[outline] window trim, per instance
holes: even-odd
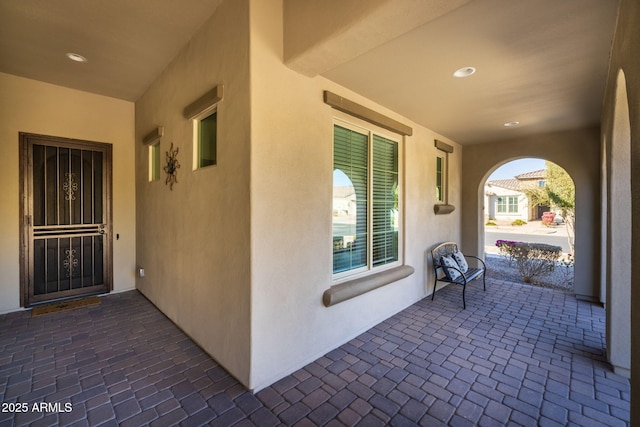
[[[375,273],[350,279],[350,280],[337,283],[332,286],[323,292],[323,303],[325,307],[329,307],[339,303],[366,293],[409,276],[413,274],[415,270],[411,265],[402,265],[375,272]]]
[[[188,105],[183,110],[183,114],[184,118],[193,122],[193,147],[192,170],[194,171],[217,165],[217,153],[216,156],[216,163],[202,167],[199,166],[199,139],[200,141],[199,131],[200,121],[204,118],[208,117],[215,112],[217,114],[219,111],[218,107],[224,96],[224,84],[218,84],[210,90]],[[216,152],[218,144],[217,131],[218,125],[216,125]]]
[[[332,273],[332,281],[333,285],[350,282],[379,274],[388,270],[395,269],[404,265],[404,160],[404,137],[368,122],[358,123],[354,120],[350,120],[338,117],[334,117],[331,123],[332,148],[335,144],[334,137],[334,130],[336,125],[368,136],[368,180],[367,187],[369,198],[367,205],[367,266],[361,267],[337,273]],[[372,232],[373,214],[372,216],[373,206],[372,200],[373,190],[372,168],[373,138],[373,134],[397,143],[398,155],[398,251],[397,260],[380,266],[373,266],[373,236]],[[333,232],[331,242],[333,248]],[[332,150],[332,165],[334,155]]]
[[[161,180],[160,179],[161,163],[161,158],[160,145],[161,139],[164,135],[164,126],[159,126],[144,136],[142,141],[144,145],[148,146],[148,181],[149,183]],[[157,153],[157,165],[154,161]],[[157,172],[157,176],[154,176],[154,172]]]
[[[437,150],[436,153],[436,163],[435,186],[436,194],[434,208],[434,212],[436,215],[445,214],[449,214],[455,210],[454,206],[449,204],[449,154],[454,152],[454,147],[442,141],[435,139],[434,144]],[[441,184],[440,197],[438,197],[437,188],[437,159],[442,158]]]
[[[219,84],[183,109],[183,114],[186,119],[191,120],[201,116],[216,107],[223,98],[224,90],[224,85]]]
[[[436,157],[436,202],[442,204],[447,204],[448,187],[447,183],[448,169],[448,153],[439,151]],[[441,168],[440,173],[440,194],[438,194],[438,160],[440,160],[440,164]]]
[[[370,125],[385,129],[401,136],[413,136],[413,128],[371,109],[327,90],[323,91],[323,99],[326,104],[337,110],[345,113],[353,117],[366,121]]]
[[[193,169],[194,171],[211,167],[217,165],[218,132],[218,112],[217,103],[192,119],[193,127]],[[212,116],[214,113],[216,116],[216,133],[214,149],[216,153],[214,163],[209,165],[200,166],[201,139],[200,138],[201,134],[200,129],[203,120]]]

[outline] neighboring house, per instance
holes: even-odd
[[[532,203],[526,194],[526,189],[545,186],[545,169],[519,174],[515,178],[489,181],[485,184],[484,194],[485,220],[502,220],[513,221],[519,219],[525,221],[537,220],[541,218],[542,213],[549,210],[549,206],[543,206]]]
[[[541,169],[534,171],[528,172],[515,176],[515,179],[519,181],[523,189],[524,188],[543,187],[546,185],[546,169]]]

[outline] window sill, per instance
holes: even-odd
[[[404,265],[399,267],[394,268],[378,273],[341,283],[333,286],[326,290],[323,295],[323,304],[328,307],[358,296],[383,286],[394,282],[409,276],[414,273],[414,268],[408,265]]]
[[[452,213],[455,209],[456,208],[452,205],[448,204],[438,204],[434,205],[434,211],[436,215],[447,214],[448,214]]]

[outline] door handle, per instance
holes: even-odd
[[[106,224],[100,224],[99,226],[98,233],[103,235],[106,233],[105,226],[106,228]]]

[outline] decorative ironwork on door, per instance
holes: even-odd
[[[109,181],[111,147],[107,144],[87,143],[36,136],[23,135],[25,153],[30,161],[26,172],[29,191],[26,205],[27,215],[28,255],[28,290],[26,305],[43,301],[68,297],[89,293],[104,292],[110,290],[110,241],[107,234],[109,218]]]

